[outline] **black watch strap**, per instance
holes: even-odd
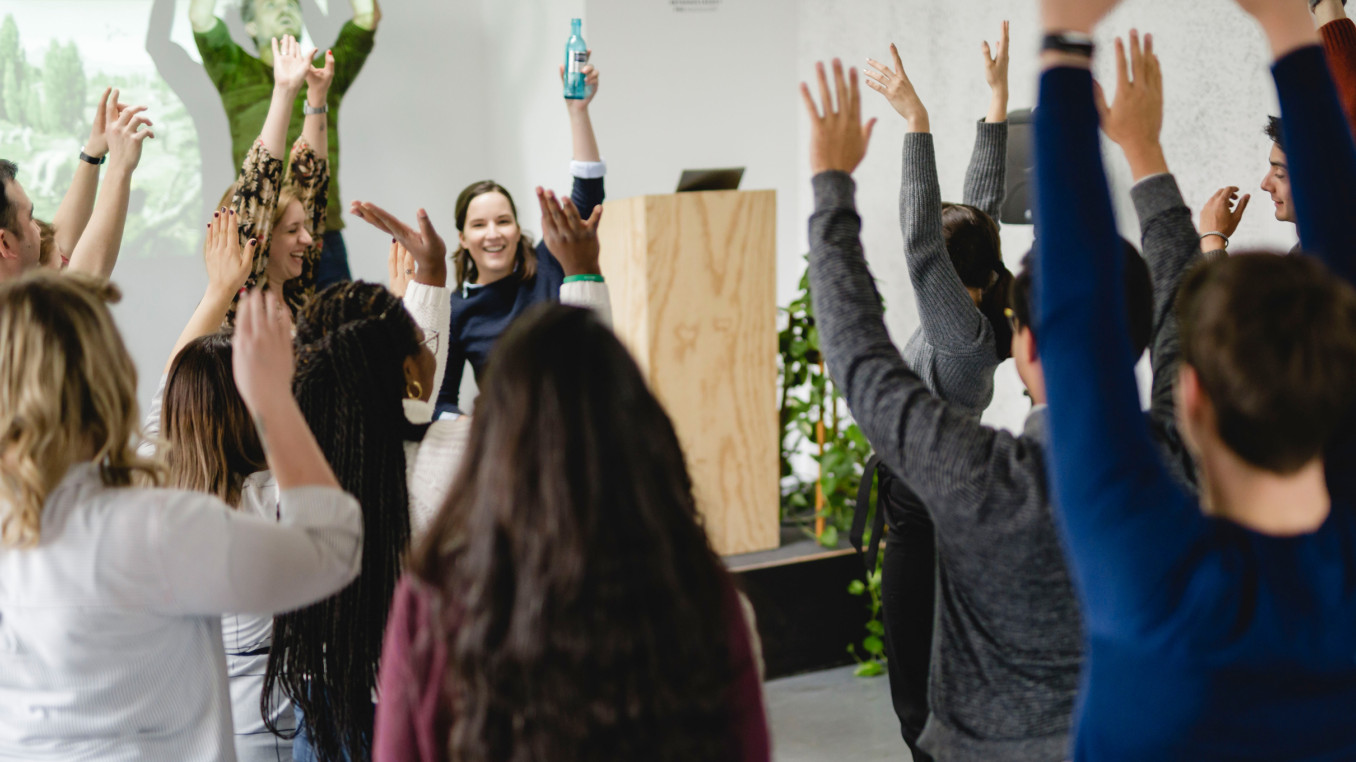
[[[104,164],[107,159],[107,155],[96,158],[87,154],[82,150],[79,155],[80,160],[92,165],[98,166]]]
[[[1309,7],[1312,12],[1322,0],[1309,0]],[[1342,0],[1342,5],[1345,7],[1347,4],[1347,0]]]
[[[1090,36],[1074,32],[1049,33],[1043,38],[1042,51],[1054,51],[1092,58],[1095,47]]]

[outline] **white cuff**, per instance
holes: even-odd
[[[605,177],[607,166],[605,161],[592,162],[574,161],[572,159],[570,169],[572,177],[584,179],[597,179]]]

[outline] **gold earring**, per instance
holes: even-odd
[[[407,382],[407,399],[421,399],[423,396],[423,391],[422,384],[417,380],[412,379]]]

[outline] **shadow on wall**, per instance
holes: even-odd
[[[202,170],[202,203],[200,219],[206,219],[236,175],[237,168],[232,166],[230,136],[227,122],[219,96],[204,68],[179,45],[170,39],[177,4],[176,0],[154,0],[150,16],[145,47],[160,75],[183,104],[194,125]]]

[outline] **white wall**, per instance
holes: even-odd
[[[794,3],[782,0],[589,0],[585,36],[598,53],[600,66],[608,62],[606,92],[601,92],[594,106],[602,150],[609,161],[608,196],[615,199],[673,192],[683,168],[746,167],[741,189],[775,189],[778,194],[778,299],[785,304],[794,292],[803,265],[805,219],[798,211],[797,166],[805,161],[796,150],[795,129],[799,104],[796,88]]]
[[[787,302],[803,272],[807,217],[811,209],[805,120],[795,85],[813,74],[813,61],[838,56],[860,67],[868,56],[883,58],[894,40],[933,117],[944,197],[958,198],[977,120],[988,103],[979,57],[979,40],[996,36],[1002,18],[1013,20],[1012,109],[1034,105],[1038,31],[1034,2],[939,3],[931,0],[568,0],[387,0],[375,50],[344,102],[341,120],[343,200],[371,199],[408,218],[423,205],[453,244],[452,206],[461,187],[492,176],[516,193],[528,231],[538,229],[530,191],[538,183],[568,189],[569,132],[556,74],[571,16],[580,16],[604,80],[593,110],[602,153],[610,163],[610,198],[671,191],[681,168],[746,165],[745,187],[778,190],[778,298]],[[1197,208],[1215,187],[1232,182],[1257,195],[1235,245],[1286,248],[1294,241],[1293,227],[1272,221],[1270,203],[1257,187],[1265,169],[1264,116],[1275,111],[1264,43],[1255,27],[1226,0],[1190,4],[1165,0],[1127,0],[1098,42],[1134,23],[1157,36],[1168,96],[1164,146],[1190,204]],[[117,315],[140,368],[142,399],[148,399],[169,347],[200,295],[204,280],[197,250],[122,260],[115,276],[128,296]],[[902,261],[896,207],[902,122],[878,94],[865,90],[867,115],[881,118],[870,153],[857,176],[867,252],[886,298],[890,332],[902,342],[918,323]],[[187,68],[196,57],[186,25],[187,0],[60,0],[65,13],[116,11],[117,25],[89,32],[51,30],[54,39],[72,35],[92,51],[118,37],[133,46],[149,32],[180,46]],[[220,104],[203,75],[194,86],[191,74],[177,84],[198,128],[204,157],[221,154],[204,172],[204,182],[216,188],[229,154]],[[355,276],[383,280],[387,241],[358,221],[345,231]],[[325,46],[349,11],[344,0],[303,0],[309,32]],[[1016,426],[1026,411],[1014,374],[1005,367],[990,420]],[[1107,152],[1124,233],[1136,238],[1123,159]],[[1030,228],[1007,226],[1004,235],[1006,257],[1013,268],[1030,244]],[[173,16],[168,33],[150,24],[153,9]],[[1103,55],[1097,71],[1108,77],[1112,62]],[[237,27],[229,1],[220,9]]]
[[[1154,34],[1164,73],[1166,97],[1163,145],[1188,204],[1196,211],[1217,187],[1233,184],[1255,195],[1233,245],[1287,249],[1295,242],[1293,226],[1274,221],[1270,201],[1258,186],[1266,170],[1269,142],[1261,132],[1267,113],[1276,113],[1265,44],[1256,26],[1228,1],[1185,3],[1174,0],[1128,0],[1108,20],[1096,39],[1104,53],[1098,57],[1096,73],[1114,91],[1112,38],[1133,26]],[[974,137],[973,121],[983,117],[989,99],[980,58],[981,40],[996,41],[1002,19],[1011,19],[1010,110],[1035,106],[1040,32],[1036,2],[937,3],[931,0],[799,0],[800,30],[796,67],[802,78],[813,76],[813,62],[837,56],[861,69],[867,57],[887,61],[889,42],[896,42],[908,72],[930,112],[944,199],[958,200]],[[896,342],[902,344],[919,323],[902,256],[897,206],[903,121],[879,94],[864,88],[864,116],[880,117],[868,156],[856,175],[865,249],[887,304],[887,324]],[[995,400],[985,419],[1000,426],[1019,427],[1028,407],[1010,360],[1000,367]],[[1129,171],[1114,145],[1107,143],[1105,152],[1122,233],[1132,240],[1139,240],[1137,221],[1128,197]],[[1004,257],[1014,272],[1033,240],[1030,226],[1004,226]],[[801,159],[808,147],[808,121],[800,118],[796,165],[802,189],[808,188],[811,173]],[[809,191],[800,193],[800,217],[813,211]]]

